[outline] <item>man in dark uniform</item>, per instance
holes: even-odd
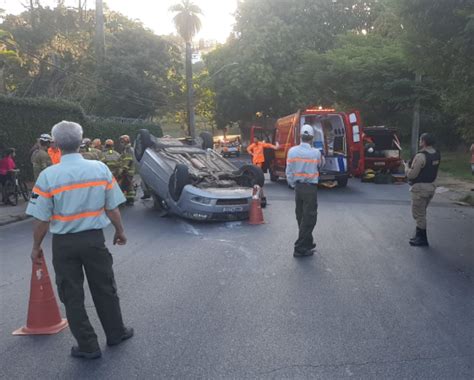
[[[103,229],[112,223],[115,228],[114,244],[124,245],[127,241],[118,207],[125,199],[115,179],[105,164],[95,160],[85,160],[78,152],[82,139],[82,127],[76,123],[63,121],[53,127],[52,134],[62,153],[61,162],[45,169],[41,172],[33,189],[31,198],[26,213],[35,217],[34,242],[31,257],[34,262],[43,255],[41,245],[48,230],[52,233],[53,260],[59,297],[64,304],[70,329],[79,344],[71,349],[71,356],[88,359],[95,359],[102,355],[95,332],[89,321],[84,304],[84,293],[83,284],[85,272],[96,310],[106,335],[108,346],[116,345],[133,336],[133,329],[124,326],[112,265],[113,259],[105,244]]]
[[[412,215],[416,222],[416,232],[414,237],[410,239],[409,243],[413,246],[428,246],[427,231],[427,222],[426,218],[427,208],[435,193],[436,187],[434,183],[437,177],[438,170],[440,163],[441,157],[439,152],[433,148],[435,141],[432,135],[425,133],[420,136],[419,145],[420,149],[406,169],[407,177],[411,186],[410,190],[412,198]]]
[[[319,149],[315,149],[312,145],[314,134],[314,130],[312,126],[308,125],[304,125],[301,129],[301,144],[293,147],[289,150],[287,160],[286,173],[287,181],[290,186],[295,188],[296,216],[299,230],[299,234],[294,246],[294,257],[312,256],[316,245],[313,239],[313,231],[317,221],[317,187],[319,180],[319,168],[324,165],[324,160]]]

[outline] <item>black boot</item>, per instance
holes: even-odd
[[[415,240],[417,237],[419,233],[418,232],[419,228],[418,230],[418,227],[416,227],[414,235],[411,237],[409,241],[411,242]]]
[[[417,228],[416,235],[414,239],[409,241],[410,245],[413,246],[427,246],[429,245],[427,239],[426,229],[424,230]]]

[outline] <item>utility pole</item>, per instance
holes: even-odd
[[[418,149],[419,134],[420,124],[420,100],[419,87],[421,83],[422,77],[421,73],[417,72],[415,75],[415,86],[416,98],[414,108],[413,121],[412,125],[411,138],[411,155],[412,157],[417,153]]]
[[[96,0],[96,32],[95,39],[96,55],[96,59],[98,64],[103,64],[105,57],[105,44],[104,27],[103,4],[103,0]]]

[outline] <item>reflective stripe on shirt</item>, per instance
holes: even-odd
[[[319,168],[323,161],[321,153],[318,149],[313,148],[309,143],[301,143],[300,145],[292,147],[288,153],[286,171],[287,182],[292,186],[294,186],[296,182],[304,183],[317,184],[319,180]]]
[[[26,213],[42,221],[50,222],[50,231],[54,234],[76,233],[81,231],[104,228],[111,223],[104,211],[114,209],[124,202],[125,198],[112,174],[106,165],[99,161],[86,160],[78,153],[64,155],[59,164],[48,167],[39,176],[34,188]]]

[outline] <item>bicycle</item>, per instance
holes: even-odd
[[[25,182],[19,177],[20,169],[15,169],[11,171],[12,177],[6,180],[2,190],[3,192],[3,200],[5,204],[9,204],[13,206],[17,205],[20,194],[27,203],[30,198],[30,193]]]

